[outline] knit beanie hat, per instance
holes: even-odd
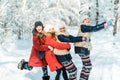
[[[35,29],[37,26],[41,26],[44,27],[42,22],[40,21],[36,21],[35,24]]]
[[[49,29],[54,28],[55,30],[55,26],[50,24],[46,24],[44,30],[47,32],[49,32]]]
[[[65,25],[63,24],[59,24],[57,25],[58,29],[65,27]]]
[[[40,21],[36,21],[34,25],[34,27],[32,31],[32,32],[34,36],[37,32],[36,31],[36,27],[38,26],[42,26],[44,29],[43,23]]]
[[[63,34],[64,35],[68,36],[70,34],[66,31],[68,30],[65,30],[65,32],[60,32],[61,27],[62,28],[65,28],[66,29],[66,25],[64,23],[60,23],[56,25],[57,29],[56,30],[57,35]]]
[[[89,16],[87,15],[82,15],[81,18],[81,22],[85,21],[83,20],[89,18]]]

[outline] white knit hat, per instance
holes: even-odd
[[[57,30],[56,28],[56,32],[58,35],[61,34],[68,36],[69,34],[67,31],[67,30],[64,31],[66,32],[60,32],[60,28],[61,28],[65,27],[65,30],[66,28],[66,27],[65,23],[59,22],[56,26]]]
[[[54,28],[55,30],[55,26],[50,24],[46,24],[44,29],[47,33],[49,30],[49,29]]]
[[[66,26],[63,24],[59,24],[56,26],[58,29],[59,31],[61,27],[62,28]]]
[[[81,23],[82,21],[83,23],[84,19],[91,18],[87,15],[82,15],[80,19],[81,19]]]

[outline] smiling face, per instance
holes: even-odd
[[[56,28],[52,27],[48,29],[48,32],[55,33],[55,29]]]
[[[58,30],[61,30],[59,31],[65,33],[66,31],[65,27],[62,27]]]
[[[36,29],[37,32],[40,33],[42,32],[43,28],[42,26],[37,26]]]
[[[90,19],[89,18],[85,18],[83,21],[83,23],[90,23]]]

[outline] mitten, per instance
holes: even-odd
[[[107,25],[109,26],[113,26],[112,20],[108,20],[110,21],[107,21]]]

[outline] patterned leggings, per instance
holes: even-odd
[[[77,69],[73,62],[72,61],[71,59],[70,61],[66,61],[62,62],[62,64],[68,72],[69,74],[69,80],[77,80]]]
[[[88,80],[90,73],[90,72],[92,68],[92,66],[91,61],[89,55],[90,57],[89,53],[88,55],[83,54],[79,54],[79,55],[81,58],[83,66],[80,74],[80,79],[78,80]]]

